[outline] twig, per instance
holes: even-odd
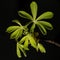
[[[50,40],[44,40],[47,42],[55,45],[59,47],[60,47],[60,44]]]

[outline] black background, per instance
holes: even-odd
[[[3,58],[6,59],[9,59],[13,60],[11,59],[18,60],[52,60],[57,59],[55,60],[60,60],[60,54],[59,56],[60,52],[60,48],[54,45],[44,42],[42,42],[46,49],[47,53],[45,54],[43,54],[39,52],[38,53],[31,47],[30,46],[30,50],[31,51],[27,52],[28,57],[26,58],[23,56],[21,59],[17,58],[16,51],[16,42],[14,40],[10,40],[9,38],[9,34],[5,32],[7,27],[11,25],[14,25],[14,23],[10,22],[14,19],[19,19],[23,25],[24,21],[25,23],[25,18],[24,20],[20,17],[18,15],[17,11],[22,10],[24,10],[31,14],[30,9],[30,5],[29,7],[30,4],[33,0],[4,0],[0,1],[1,6],[0,4],[0,58],[2,58],[1,60],[3,60]],[[53,19],[49,20],[45,20],[51,22],[54,28],[52,31],[48,31],[48,32],[47,36],[43,36],[41,35],[42,38],[40,39],[45,40],[43,39],[47,40],[50,39],[48,40],[53,40],[58,43],[60,43],[60,15],[59,17],[60,13],[60,4],[59,0],[34,0],[35,1],[37,2],[38,6],[38,16],[44,12],[47,11],[51,11],[55,14],[54,15]],[[23,24],[22,22],[23,20]]]

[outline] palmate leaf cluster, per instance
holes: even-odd
[[[34,48],[37,50],[36,51],[40,50],[42,54],[43,53],[46,53],[45,47],[40,43],[38,42],[37,41],[33,35],[34,35],[35,30],[36,26],[37,26],[43,35],[46,35],[47,33],[46,29],[51,30],[53,29],[53,26],[51,25],[52,24],[46,21],[43,21],[43,19],[51,19],[53,17],[53,13],[49,11],[45,12],[38,17],[37,16],[38,6],[36,2],[34,0],[30,5],[32,15],[31,15],[25,11],[18,11],[18,15],[23,18],[27,19],[30,21],[25,25],[24,26],[18,21],[20,20],[13,20],[12,22],[16,23],[19,25],[17,26],[9,26],[6,31],[6,32],[11,33],[10,38],[11,39],[15,39],[17,43],[16,46],[17,55],[20,59],[22,56],[21,55],[21,51],[23,53],[25,57],[27,56],[25,51],[30,49],[28,48],[29,44]],[[31,27],[30,28],[29,30],[28,26],[32,23]],[[17,40],[20,39],[19,41]]]

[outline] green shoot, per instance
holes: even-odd
[[[36,26],[37,26],[43,35],[47,35],[47,31],[48,30],[52,30],[53,28],[52,24],[48,22],[44,21],[41,20],[46,19],[51,19],[53,16],[53,12],[48,11],[46,12],[45,12],[38,17],[37,16],[38,6],[36,2],[35,1],[31,2],[30,7],[32,15],[32,16],[28,13],[24,11],[18,11],[18,15],[21,17],[29,20],[29,22],[23,26],[19,21],[20,20],[13,20],[12,22],[16,23],[19,25],[17,26],[11,26],[7,28],[6,32],[11,33],[10,38],[11,39],[15,39],[17,43],[16,49],[18,50],[16,52],[18,57],[21,58],[22,56],[21,55],[21,51],[26,58],[27,56],[25,51],[27,51],[25,50],[29,51],[29,47],[28,49],[29,45],[30,45],[38,51],[39,49],[41,52],[42,53],[46,53],[45,47],[40,43],[39,42],[35,35],[34,36]],[[32,26],[30,28],[27,26],[31,25],[32,22]],[[39,32],[38,31],[38,33],[39,33]],[[18,39],[19,39],[19,40],[18,41]],[[46,29],[47,29],[47,30],[46,30]]]

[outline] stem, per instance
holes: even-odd
[[[23,25],[17,20],[13,20],[12,22],[14,22],[21,26]]]
[[[45,41],[47,40],[44,41],[55,45],[59,47],[60,47],[60,44],[50,40]]]
[[[31,21],[24,26],[26,27],[32,23],[32,21]]]

